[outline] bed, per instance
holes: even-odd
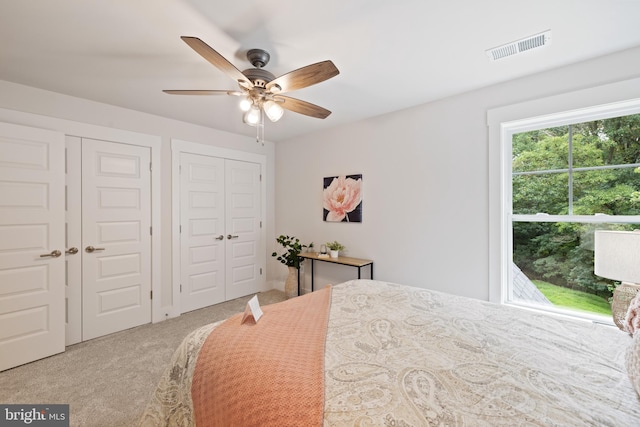
[[[223,363],[202,362],[205,343],[226,353],[225,345],[235,348],[248,340],[256,347],[239,350],[241,354],[258,353],[265,344],[254,338],[231,343],[229,338],[214,342],[215,330],[240,322],[238,317],[194,330],[176,351],[140,421],[140,426],[195,426],[202,396],[195,410],[192,389],[196,383],[207,393],[204,400],[215,404],[219,390],[230,390],[231,398],[242,402],[234,410],[240,417],[254,414],[242,421],[224,422],[220,425],[425,426],[640,426],[640,401],[625,367],[625,355],[634,340],[626,333],[610,326],[556,317],[525,310],[398,284],[371,280],[354,280],[273,305],[285,313],[296,304],[307,303],[316,308],[322,291],[327,297],[326,324],[302,310],[284,322],[296,325],[305,337],[321,332],[320,401],[308,403],[309,385],[293,386],[285,400],[290,407],[276,409],[275,421],[263,415],[270,411],[271,397],[278,395],[291,384],[276,381],[284,375],[276,370],[295,371],[301,362],[314,357],[297,355],[283,366],[271,360],[267,371],[275,372],[276,382],[253,381],[245,395],[234,394],[237,383],[229,388],[229,381],[217,387],[195,375],[205,364],[214,375],[221,370]],[[316,411],[321,417],[311,424],[285,422],[288,409]],[[265,305],[263,317],[254,325],[244,325],[248,330],[278,316]],[[282,338],[287,342],[276,347],[298,346],[291,333]],[[215,424],[199,421],[198,426]],[[249,378],[257,378],[255,373],[249,373]],[[257,389],[262,383],[267,389]]]

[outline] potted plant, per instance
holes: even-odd
[[[332,241],[334,242],[330,242],[326,243],[327,248],[330,250],[330,254],[331,258],[337,258],[339,255],[339,251],[343,251],[346,247],[337,241]]]
[[[298,256],[306,246],[300,243],[299,239],[291,236],[280,235],[276,240],[285,250],[283,253],[279,254],[273,251],[272,256],[277,258],[277,260],[288,267],[289,273],[285,283],[285,294],[288,299],[297,295],[298,288],[297,279],[297,272],[303,259],[300,259]]]

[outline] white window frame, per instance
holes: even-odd
[[[622,216],[528,215],[513,216],[511,187],[512,169],[511,143],[513,134],[534,130],[640,113],[640,78],[592,88],[519,104],[488,110],[487,120],[489,129],[489,218],[489,293],[491,301],[503,304],[517,305],[509,300],[509,286],[511,282],[512,238],[511,228],[514,217],[528,221],[561,222],[565,221],[606,223],[619,222],[640,222],[640,216]],[[543,311],[575,316],[574,312],[558,309]],[[588,320],[602,321],[602,317],[585,315]],[[540,309],[531,305],[526,308]]]

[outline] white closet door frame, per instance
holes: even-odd
[[[204,155],[228,159],[257,163],[261,165],[262,177],[260,190],[262,203],[261,208],[262,226],[260,230],[260,246],[257,251],[261,255],[260,266],[262,270],[261,281],[262,279],[261,290],[266,290],[266,208],[267,202],[266,192],[267,172],[265,155],[228,149],[180,140],[171,139],[172,161],[172,207],[172,250],[174,255],[172,259],[172,274],[173,306],[170,313],[171,317],[179,316],[181,312],[180,307],[180,257],[175,255],[180,253],[180,205],[178,196],[180,192],[180,179],[179,170],[181,153],[187,153]]]
[[[152,301],[152,322],[164,321],[170,314],[170,308],[171,302],[166,294],[162,299],[163,284],[162,279],[161,236],[161,156],[162,140],[160,136],[152,135],[100,126],[35,114],[0,108],[0,121],[42,128],[61,132],[67,135],[124,143],[132,145],[146,146],[151,148],[151,160],[153,167],[151,175],[152,217],[151,223],[153,231],[152,240],[152,289],[154,297]],[[167,287],[165,293],[169,292]]]

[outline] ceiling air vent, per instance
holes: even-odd
[[[486,53],[490,59],[495,60],[500,59],[550,44],[551,40],[551,31],[549,30],[544,32],[516,41],[500,46],[487,50]]]

